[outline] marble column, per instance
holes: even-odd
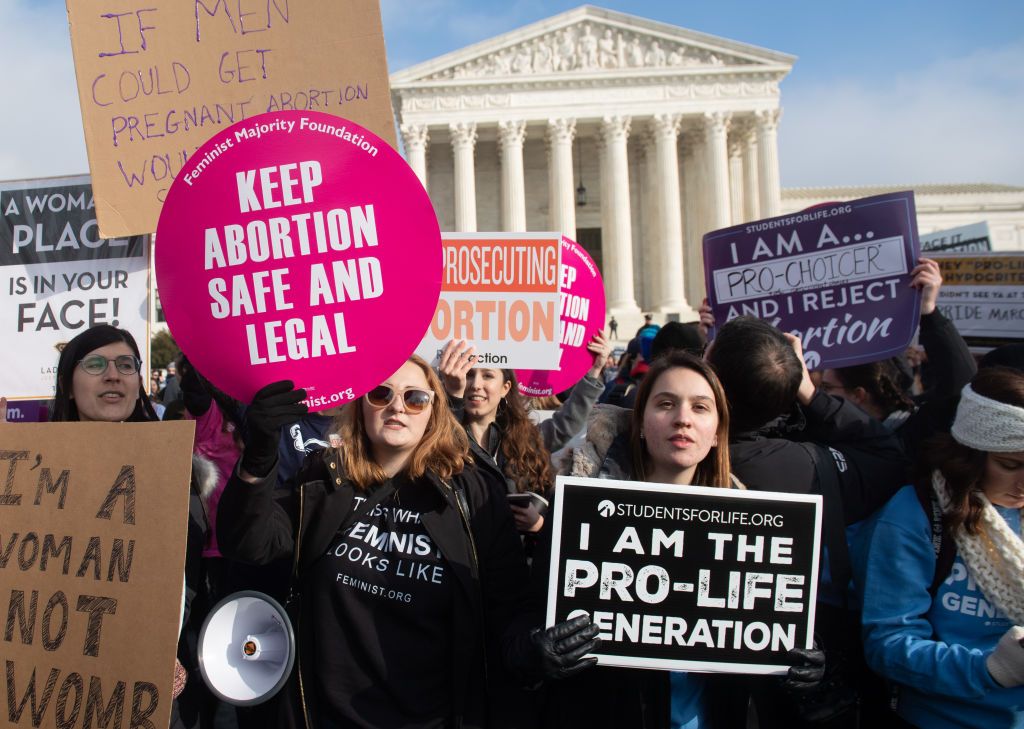
[[[426,189],[427,183],[427,147],[429,143],[429,134],[427,125],[402,125],[400,129],[403,139],[407,161]]]
[[[730,224],[735,225],[741,223],[743,218],[743,175],[742,152],[742,143],[738,135],[730,135],[727,142],[730,197]]]
[[[547,136],[549,155],[549,225],[551,230],[559,232],[576,241],[576,211],[572,148],[575,135],[575,119],[551,119],[548,123]]]
[[[662,287],[663,283],[659,275],[664,263],[662,249],[660,217],[661,196],[659,190],[660,181],[659,177],[657,143],[652,123],[644,125],[639,137],[641,179],[637,182],[639,189],[635,191],[640,205],[640,270],[641,288],[637,291],[638,303],[644,311],[653,310],[664,297]],[[638,261],[634,260],[635,267]]]
[[[602,240],[603,273],[606,289],[606,299],[609,312],[616,315],[623,330],[627,332],[634,322],[639,320],[639,308],[635,300],[633,279],[632,241],[627,143],[630,126],[630,117],[610,116],[602,120],[600,133],[603,148],[602,161],[603,198],[601,202],[603,223]]]
[[[449,125],[454,156],[455,208],[456,232],[477,232],[474,152],[477,137],[476,124],[472,122],[463,122]]]
[[[654,116],[652,128],[654,137],[658,186],[651,192],[658,195],[658,238],[660,253],[653,279],[658,282],[655,288],[656,296],[653,305],[658,312],[675,312],[682,316],[693,313],[685,300],[683,246],[683,223],[680,202],[679,166],[677,140],[682,117],[672,114],[659,114]]]
[[[523,149],[526,132],[526,125],[524,121],[507,121],[498,123],[498,141],[501,152],[502,180],[501,211],[501,219],[503,230],[513,232],[526,232],[525,188],[523,162]]]
[[[743,176],[744,180],[744,222],[756,220],[760,218],[760,207],[758,177],[758,151],[756,133],[755,129],[747,129],[744,138],[743,166],[744,170]]]
[[[707,156],[708,185],[710,192],[710,208],[709,231],[727,227],[731,225],[730,205],[729,168],[727,142],[727,134],[731,114],[723,112],[709,112],[704,114],[705,151]]]
[[[704,299],[703,266],[703,235],[708,229],[706,222],[709,195],[707,191],[707,174],[705,170],[704,155],[703,132],[699,126],[692,126],[683,132],[681,148],[683,175],[686,194],[684,202],[684,218],[686,241],[684,253],[684,275],[687,301],[698,303]]]
[[[780,109],[759,111],[756,115],[757,143],[759,154],[758,174],[760,187],[760,217],[765,218],[779,215],[781,211],[781,194],[777,140],[777,129],[781,113]]]

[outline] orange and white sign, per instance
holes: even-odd
[[[449,339],[466,340],[476,347],[477,362],[483,367],[557,369],[559,360],[560,317],[559,306],[560,236],[556,233],[450,233],[442,235],[444,246],[444,277],[440,299],[430,326],[416,353],[433,362]]]

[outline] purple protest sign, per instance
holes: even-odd
[[[906,350],[918,326],[920,297],[908,284],[918,257],[918,241],[913,193],[908,191],[825,205],[788,215],[752,222],[705,234],[703,245],[708,300],[719,324],[741,315],[757,316],[801,338],[808,368],[817,369],[850,366],[892,357]]]

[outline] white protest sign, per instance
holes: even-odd
[[[962,336],[972,344],[983,346],[995,346],[1010,341],[1024,341],[1024,253],[953,254],[935,255],[943,277],[943,284],[940,290],[937,304],[940,311],[953,322]]]
[[[922,253],[985,252],[991,251],[991,237],[987,221],[947,229],[919,235]]]
[[[434,361],[448,340],[464,340],[476,346],[476,363],[483,367],[537,369],[557,369],[561,353],[560,287],[561,235],[556,233],[444,233],[444,276],[440,299],[430,326],[416,353],[428,361]]]
[[[0,183],[0,274],[5,306],[0,307],[0,334],[9,353],[17,352],[3,372],[1,394],[14,399],[45,399],[54,396],[56,362],[61,346],[76,335],[95,324],[110,324],[130,331],[144,354],[148,355],[149,275],[150,246],[148,237],[100,239],[90,178],[81,176]]]

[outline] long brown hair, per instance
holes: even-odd
[[[960,444],[948,433],[943,433],[927,441],[918,476],[919,481],[931,489],[932,471],[939,470],[945,479],[950,500],[950,506],[943,518],[944,526],[951,535],[962,528],[972,535],[976,534],[983,506],[975,494],[980,490],[989,453]],[[1024,409],[1024,374],[1008,367],[992,367],[979,370],[970,386],[979,395]]]
[[[404,471],[412,479],[417,479],[429,472],[445,480],[461,472],[468,460],[469,444],[467,435],[446,404],[446,394],[439,378],[426,362],[418,356],[412,354],[407,361],[417,366],[425,375],[429,388],[434,394],[429,420],[422,438],[413,451]],[[361,398],[344,405],[336,421],[336,427],[341,438],[341,445],[338,450],[343,470],[356,488],[362,490],[388,479],[384,469],[374,460],[363,417],[363,404]]]
[[[506,460],[506,475],[514,481],[518,492],[523,493],[529,491],[543,494],[553,486],[555,478],[550,456],[537,427],[530,419],[523,396],[519,394],[517,379],[512,369],[501,369],[503,381],[511,383],[510,390],[504,398],[496,416],[496,421],[502,433],[500,449]]]
[[[698,485],[729,488],[732,484],[730,477],[731,470],[729,456],[729,410],[723,387],[711,367],[701,359],[683,351],[673,350],[654,360],[639,386],[632,415],[630,441],[634,473],[639,480],[646,480],[649,458],[649,454],[641,434],[646,406],[658,378],[667,371],[677,368],[689,369],[702,376],[710,386],[715,398],[715,406],[719,421],[716,433],[718,445],[711,448],[708,454],[697,466],[693,485]]]

